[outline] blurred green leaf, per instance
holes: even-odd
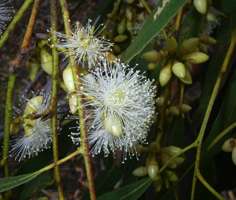
[[[19,199],[22,200],[27,200],[31,197],[36,193],[42,189],[54,183],[53,177],[50,172],[48,172],[43,174],[42,174],[38,176],[33,180],[29,182],[19,189],[20,193],[20,195]]]
[[[37,177],[40,173],[42,173],[41,171],[38,171],[31,173],[12,177],[2,178],[0,180],[0,193],[6,191],[10,190],[11,189],[21,185],[30,181]]]
[[[161,13],[157,18],[158,19],[154,19],[154,15],[156,11],[152,12],[154,13],[148,17],[139,33],[134,39],[131,43],[131,44],[127,49],[121,56],[122,60],[128,62],[134,58],[137,55],[148,45],[150,41],[156,37],[160,32],[170,21],[176,14],[181,7],[185,4],[186,0],[174,0],[176,1],[171,1],[166,5]]]
[[[109,192],[99,197],[98,200],[111,200],[109,199],[116,200],[137,200],[148,188],[151,184],[152,180],[148,178],[144,178],[134,183],[130,184],[111,192]]]

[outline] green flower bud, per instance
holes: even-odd
[[[195,52],[185,55],[183,59],[186,59],[184,60],[188,61],[193,64],[200,64],[206,62],[209,58],[210,57],[206,54],[201,52]]]
[[[71,93],[75,91],[76,90],[76,86],[73,73],[72,67],[68,66],[64,69],[63,74],[63,80],[66,87],[69,93]]]
[[[176,39],[174,37],[170,37],[172,38],[167,39],[165,46],[165,48],[168,52],[173,53],[176,51],[177,47],[177,44],[178,46]]]
[[[236,165],[236,147],[234,147],[232,151],[232,160],[235,165]]]
[[[70,112],[73,114],[75,114],[78,108],[78,103],[77,94],[71,94],[69,97],[69,104]]]
[[[128,38],[128,36],[123,34],[122,35],[118,35],[114,38],[114,42],[121,43],[127,40]]]
[[[133,24],[131,20],[130,22],[129,19],[126,23],[126,27],[129,32],[132,33],[133,28]]]
[[[181,45],[180,50],[181,54],[185,54],[189,52],[192,52],[198,50],[199,42],[200,41],[199,38],[195,37],[194,37],[192,38],[191,38],[184,40],[182,44]]]
[[[172,106],[168,109],[168,113],[170,113],[176,116],[178,116],[180,113],[180,111],[178,107],[176,106]]]
[[[148,66],[148,70],[150,70],[151,71],[156,69],[157,65],[158,64],[153,63],[149,63]]]
[[[190,73],[188,69],[186,69],[186,74],[184,78],[180,78],[181,81],[186,84],[192,84],[192,78]]]
[[[51,75],[52,73],[53,68],[52,55],[49,53],[48,53],[46,49],[42,48],[40,53],[41,57],[41,66],[44,71],[48,74]]]
[[[198,12],[202,14],[206,14],[207,10],[207,0],[193,0],[194,7],[195,7]]]
[[[153,163],[154,164],[150,163],[151,164],[147,166],[147,172],[149,176],[152,180],[154,180],[158,179],[159,168],[157,164]]]
[[[132,172],[133,175],[139,177],[146,176],[147,174],[147,168],[145,166],[141,166],[137,168]]]
[[[32,126],[33,128],[37,120],[27,117],[31,114],[32,114],[36,113],[42,104],[43,102],[43,96],[36,96],[32,98],[27,102],[23,115],[25,117],[23,123],[24,133],[25,135],[29,135],[32,134]]]
[[[126,19],[125,18],[118,24],[117,31],[119,34],[120,35],[124,33],[126,29]]]
[[[160,59],[160,54],[155,50],[150,50],[152,51],[145,52],[142,56],[146,61],[151,62],[158,62]]]
[[[130,22],[132,19],[133,15],[131,10],[129,6],[126,10],[126,17]]]
[[[175,62],[173,66],[172,67],[172,71],[175,75],[176,77],[180,78],[184,78],[186,74],[186,68],[184,64],[180,62]]]
[[[234,138],[230,138],[228,139],[224,142],[222,146],[222,150],[225,152],[232,152],[233,148],[235,148],[236,146],[236,140]]]
[[[172,75],[171,70],[171,66],[172,65],[168,64],[160,71],[159,79],[160,85],[163,87],[168,83],[171,78]]]
[[[174,182],[178,181],[178,177],[175,172],[168,170],[167,171],[166,169],[165,174],[167,178],[170,182]]]
[[[189,112],[192,108],[190,105],[186,104],[182,104],[180,107],[181,111],[184,113],[185,113]]]

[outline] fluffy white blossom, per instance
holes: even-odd
[[[34,114],[39,115],[46,111],[48,107],[48,100],[47,100],[42,96],[38,96],[31,98],[27,103],[24,111],[23,118],[23,122],[24,134],[18,138],[15,139],[13,144],[12,147],[11,152],[15,158],[16,160],[20,161],[26,158],[30,158],[36,155],[40,152],[50,147],[52,140],[51,134],[50,119],[44,119],[40,117],[36,119],[30,118],[29,114]]]
[[[8,2],[10,1],[5,0],[1,0],[0,5],[0,34],[2,33],[3,29],[4,29],[6,24],[11,18],[11,16],[13,12],[13,8],[8,5]]]
[[[71,33],[71,37],[64,34],[57,32],[56,34],[59,40],[57,47],[63,49],[68,56],[69,55],[73,56],[78,64],[82,65],[82,67],[87,67],[90,69],[96,65],[100,61],[105,57],[107,52],[111,51],[112,43],[107,40],[103,37],[98,36],[99,34],[99,26],[96,28],[94,24],[93,25],[91,20],[88,20],[87,25],[83,26],[77,22],[74,32]]]
[[[94,156],[102,152],[106,155],[117,150],[123,151],[125,160],[127,154],[132,155],[136,155],[135,148],[136,144],[145,142],[149,128],[153,120],[155,109],[155,87],[151,81],[147,79],[143,74],[133,69],[117,60],[111,63],[104,61],[102,62],[100,67],[95,69],[89,74],[82,79],[82,85],[83,94],[87,100],[85,104],[86,108],[90,108],[92,114],[89,116],[91,128],[89,130],[89,142],[91,146],[91,151]]]

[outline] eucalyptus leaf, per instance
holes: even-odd
[[[20,175],[11,177],[1,178],[0,181],[0,193],[3,192],[4,192],[19,186],[32,180],[38,176],[38,175],[42,173],[41,171],[36,171],[36,172]]]
[[[148,178],[144,178],[136,182],[125,186],[121,188],[111,192],[109,192],[99,197],[98,200],[111,200],[109,199],[116,200],[137,200],[148,188],[151,184],[152,180]]]
[[[186,0],[177,0],[173,1],[169,1],[164,8],[159,16],[155,19],[154,18],[156,11],[152,12],[154,13],[148,17],[139,33],[133,40],[130,45],[127,49],[121,56],[122,60],[128,62],[130,61],[136,56],[150,43],[152,39],[154,39],[176,14],[181,7],[186,3]]]

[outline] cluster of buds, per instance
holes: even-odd
[[[232,160],[235,165],[236,165],[236,139],[234,138],[230,138],[226,140],[222,146],[222,150],[225,152],[231,152],[232,154]]]
[[[146,17],[148,16],[147,7],[145,8],[141,1],[133,0],[128,0],[126,1],[116,1],[113,8],[112,12],[107,15],[109,24],[114,27],[114,29],[111,33],[110,31],[105,33],[106,36],[115,43],[114,47],[113,45],[114,53],[119,54],[121,51],[122,45],[127,41],[128,41],[130,35],[132,36],[137,34],[137,33],[142,26],[143,23]],[[148,2],[147,3],[148,9],[153,6]]]
[[[186,39],[180,44],[178,44],[175,38],[172,37],[166,41],[164,48],[160,51],[152,50],[147,52],[142,55],[144,59],[149,62],[149,69],[155,69],[156,64],[161,64],[162,68],[159,75],[159,82],[162,87],[166,86],[170,81],[173,75],[178,79],[185,84],[191,84],[192,82],[191,71],[191,67],[194,65],[201,64],[207,61],[210,57],[203,51],[207,48],[203,45],[216,42],[212,38],[208,37],[204,37],[198,38],[198,37]]]
[[[181,148],[174,146],[169,146],[162,148],[157,148],[157,144],[153,143],[147,149],[143,147],[139,150],[144,151],[149,153],[145,166],[141,166],[137,168],[133,171],[133,175],[139,177],[146,176],[148,175],[153,181],[157,191],[159,192],[163,187],[168,188],[170,187],[171,183],[178,181],[178,177],[175,171],[174,170],[180,165],[184,162],[184,158],[180,156],[177,155],[181,152]],[[165,166],[163,165],[167,165],[167,166],[164,171],[160,171],[160,167]]]
[[[78,106],[78,101],[76,89],[76,84],[77,68],[69,66],[67,66],[63,71],[63,80],[66,90],[66,91],[68,94],[69,105],[70,111],[73,114],[75,114],[77,110]]]

